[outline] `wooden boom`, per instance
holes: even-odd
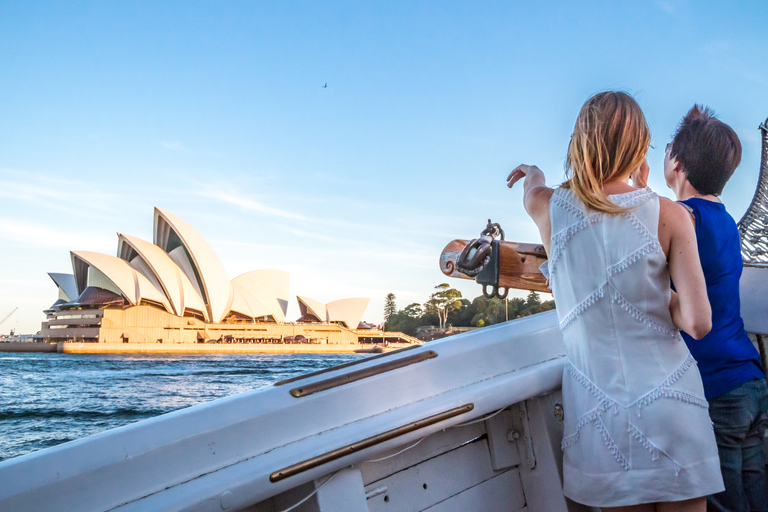
[[[465,279],[474,279],[483,286],[491,286],[497,289],[517,289],[551,293],[545,277],[538,268],[547,260],[547,256],[542,244],[520,243],[505,241],[492,241],[491,249],[485,263],[472,275],[465,273],[460,263],[460,258],[470,240],[452,240],[443,250],[440,256],[440,269],[446,276]]]

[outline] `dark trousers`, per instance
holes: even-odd
[[[768,422],[768,392],[765,379],[755,379],[747,382],[735,389],[709,401],[709,413],[714,426],[725,490],[708,498],[707,512],[768,512],[768,491],[766,487],[766,463],[763,451],[763,438]]]

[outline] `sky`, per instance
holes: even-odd
[[[509,241],[538,242],[537,230],[522,208],[522,188],[506,189],[505,176],[520,163],[539,165],[553,186],[563,182],[565,154],[576,116],[585,99],[602,90],[625,90],[637,98],[652,131],[650,187],[669,197],[662,174],[663,150],[683,115],[695,103],[706,104],[737,132],[743,143],[743,160],[721,198],[737,221],[752,200],[760,163],[759,125],[768,115],[768,2],[762,1],[450,1],[133,1],[53,2],[0,0],[0,318],[19,307],[0,332],[36,333],[58,291],[46,272],[71,272],[70,249],[116,254],[118,231],[152,241],[153,207],[165,208],[188,222],[212,244],[231,278],[253,269],[276,268],[290,273],[289,321],[299,317],[296,294],[326,302],[349,297],[371,297],[364,320],[381,322],[385,295],[394,292],[398,308],[426,301],[436,285],[448,281],[470,299],[482,293],[476,282],[444,278],[437,263],[441,250],[450,240],[477,238],[489,218],[501,224]]]

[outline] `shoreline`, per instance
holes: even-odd
[[[17,353],[30,353],[34,352],[45,353],[100,354],[241,354],[245,353],[278,354],[338,354],[361,353],[380,353],[375,347],[380,347],[380,352],[386,352],[409,346],[411,344],[391,344],[387,347],[373,344],[251,344],[191,344],[183,343],[171,344],[149,343],[93,343],[59,342],[57,343],[0,343],[0,352]]]

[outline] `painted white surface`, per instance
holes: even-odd
[[[256,317],[272,315],[277,322],[285,322],[289,293],[289,274],[284,271],[269,269],[251,271],[236,277],[232,281],[233,287],[241,290],[243,296],[249,303]]]
[[[233,293],[231,284],[224,267],[215,251],[203,236],[184,220],[165,210],[155,208],[154,237],[156,244],[159,238],[158,233],[163,223],[167,223],[177,234],[186,248],[201,280],[203,288],[202,292],[208,301],[207,305],[212,322],[220,322],[229,311],[233,298]],[[195,280],[194,275],[189,276],[191,280]]]
[[[298,399],[288,394],[292,385],[274,386],[217,400],[0,463],[0,510],[56,510],[60,511],[111,510],[152,512],[170,510],[219,511],[222,492],[231,492],[231,509],[236,511],[345,467],[362,462],[395,447],[411,443],[429,434],[560,387],[564,354],[555,312],[549,312],[425,344],[421,348],[356,366],[354,370],[428,350],[435,350],[439,357]],[[269,474],[306,459],[467,403],[474,403],[473,411],[337,460],[276,483],[269,483]],[[301,385],[348,372],[342,369],[295,384]]]
[[[194,287],[187,277],[172,260],[168,254],[157,246],[140,238],[118,233],[118,254],[122,253],[123,244],[130,246],[145,262],[154,274],[164,292],[177,315],[183,315],[184,307],[189,307],[205,312],[205,307],[200,296],[194,291]]]
[[[740,291],[741,313],[747,332],[762,334],[768,334],[768,267],[749,267],[745,266],[742,275],[740,282]]]
[[[148,299],[164,305],[168,311],[173,311],[166,296],[151,283],[145,276],[138,272],[127,262],[117,257],[100,253],[85,251],[71,251],[73,262],[76,258],[86,263],[86,267],[73,264],[74,273],[76,283],[79,279],[77,274],[84,269],[86,270],[90,267],[97,269],[100,274],[112,284],[99,283],[100,287],[110,290],[125,297],[132,304],[138,304],[142,298]],[[89,271],[89,277],[87,281],[91,280]],[[78,290],[81,294],[83,290]]]
[[[370,301],[370,298],[347,298],[328,303],[326,307],[329,321],[341,321],[345,323],[349,329],[356,329],[360,323]]]
[[[360,322],[370,301],[368,298],[354,298],[342,299],[326,304],[310,298],[302,296],[297,296],[302,317],[309,312],[323,322],[344,322],[349,329],[356,329]]]
[[[297,300],[299,305],[301,315],[304,316],[308,313],[316,317],[322,322],[327,322],[328,320],[326,308],[325,304],[319,301],[309,298],[310,297],[297,296]]]
[[[58,273],[47,273],[59,288],[63,296],[59,296],[65,300],[72,301],[78,297],[77,288],[75,283],[74,274]]]

